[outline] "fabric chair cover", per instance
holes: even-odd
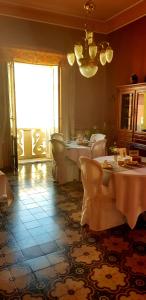
[[[54,133],[51,135],[51,139],[58,139],[56,140],[64,141],[64,138],[62,133]]]
[[[107,140],[105,139],[101,139],[103,140],[99,140],[92,144],[91,149],[91,158],[93,158],[101,156],[105,156],[106,154],[106,144]]]
[[[97,133],[99,134],[92,134],[90,138],[90,142],[93,143],[100,140],[104,139],[106,136],[107,135],[103,134]]]
[[[61,184],[71,181],[75,180],[73,179],[79,180],[79,170],[77,166],[73,161],[66,157],[66,151],[64,142],[60,141],[56,139],[52,139],[51,141],[52,147],[52,152],[54,160],[53,162],[53,166],[52,173],[53,171],[53,176],[57,182],[58,181]]]
[[[79,160],[80,160],[81,170],[81,177],[84,191],[82,208],[81,221],[81,225],[88,224],[90,229],[94,231],[98,231],[106,229],[123,224],[125,221],[125,217],[121,213],[121,212],[117,210],[115,202],[107,186],[102,185],[103,176],[103,172],[100,163],[91,159],[82,156]]]

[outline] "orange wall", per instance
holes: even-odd
[[[116,86],[121,85],[130,84],[130,78],[131,74],[135,74],[136,73],[139,79],[139,82],[144,82],[144,78],[146,75],[146,17],[144,17],[108,35],[109,40],[112,47],[114,51],[114,57],[112,62],[109,66],[108,64],[107,73],[107,115],[108,122],[112,128],[116,127],[115,126],[116,119],[115,108],[115,102],[117,98],[117,91]]]
[[[136,73],[138,76],[140,82],[144,82],[144,77],[146,77],[146,16],[116,31],[109,35],[110,39],[111,39],[111,43],[114,49],[114,57],[110,71],[110,78],[112,79],[112,83],[115,85],[130,84],[130,78],[131,74]]]

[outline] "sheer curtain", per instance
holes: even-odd
[[[13,160],[12,157],[12,151],[10,123],[10,118],[9,113],[10,115],[9,98],[9,89],[8,70],[8,65],[6,61],[0,63],[0,78],[1,82],[0,95],[0,168],[3,169],[8,169],[12,167]]]
[[[13,170],[17,170],[18,166],[17,146],[17,131],[16,112],[16,105],[15,90],[15,86],[14,67],[14,62],[12,61],[7,63],[8,77],[8,85],[9,103],[9,115],[10,131],[11,149],[11,159],[12,157],[11,167]]]
[[[59,87],[59,78],[58,67],[53,67],[51,70],[52,74],[51,75],[49,84],[50,90],[49,112],[48,119],[47,117],[46,136],[46,141],[47,145],[46,146],[47,150],[46,153],[46,157],[51,158],[52,158],[52,150],[50,141],[51,139],[51,134],[52,134],[59,131]]]
[[[61,87],[60,92],[61,90],[60,99],[60,115],[59,113],[60,119],[60,131],[63,133],[66,140],[71,138],[74,137],[75,131],[75,97],[76,93],[75,86],[75,68],[71,68],[68,64],[63,64],[60,69]]]

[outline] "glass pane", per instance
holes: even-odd
[[[121,129],[127,129],[132,130],[132,118],[133,102],[133,95],[132,93],[130,94],[124,94],[122,95],[121,110]]]
[[[54,128],[58,128],[58,66],[50,66],[38,65],[19,63],[14,63],[15,70],[16,101],[17,121],[17,127],[20,128]]]
[[[138,95],[137,102],[138,100],[137,105],[137,119],[136,130],[139,131],[146,131],[146,93],[139,93]]]

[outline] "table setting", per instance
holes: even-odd
[[[78,166],[79,164],[79,158],[81,155],[84,156],[90,157],[91,155],[91,147],[90,147],[88,142],[86,141],[77,140],[73,141],[69,141],[69,142],[67,141],[65,145],[66,149],[66,155],[69,159],[74,161]]]
[[[146,164],[142,157],[141,159],[141,163],[132,161],[132,159],[126,156],[122,161],[120,157],[114,162],[114,156],[105,156],[101,157],[95,158],[101,165],[103,169],[103,184],[108,187],[115,200],[116,206],[127,218],[127,222],[131,228],[131,229],[135,227],[138,217],[142,212],[146,211]],[[119,162],[124,161],[122,166],[118,164],[118,159]]]

